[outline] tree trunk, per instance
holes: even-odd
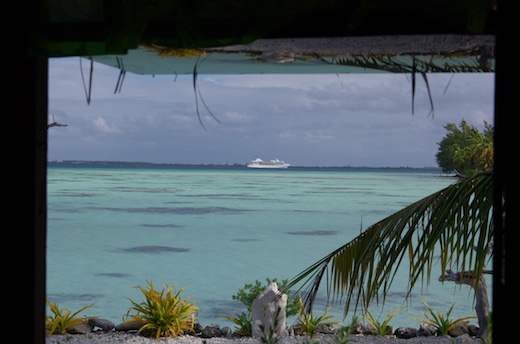
[[[487,338],[488,332],[488,324],[489,302],[486,283],[484,276],[482,275],[479,281],[475,278],[473,271],[458,272],[454,272],[450,270],[447,270],[445,275],[439,277],[439,281],[443,282],[446,281],[452,281],[458,284],[465,284],[471,286],[475,292],[475,308],[479,325],[479,336],[482,338]],[[490,273],[486,271],[483,273]]]

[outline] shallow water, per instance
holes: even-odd
[[[430,170],[293,169],[283,170],[252,170],[244,168],[123,168],[49,167],[48,175],[47,299],[73,312],[92,303],[96,304],[80,314],[110,319],[118,324],[132,306],[129,298],[140,303],[144,298],[136,286],[146,287],[149,280],[159,289],[166,283],[183,289],[182,298],[190,297],[200,309],[197,319],[203,325],[214,323],[234,328],[233,324],[221,316],[245,311],[245,306],[231,298],[246,284],[269,279],[290,279],[324,256],[355,238],[361,230],[412,203],[453,183],[454,179]],[[396,279],[384,307],[370,308],[371,314],[384,318],[388,312],[403,306],[408,308],[398,313],[391,322],[395,326],[418,326],[418,322],[409,317],[423,317],[421,312],[426,310],[422,302],[422,296],[433,309],[444,314],[455,301],[452,318],[474,315],[473,295],[469,287],[437,282],[440,271],[434,269],[431,283],[423,290],[417,285],[411,304],[403,303],[407,283],[406,274],[400,273]],[[328,314],[334,316],[333,320],[349,324],[352,314],[343,317],[343,305],[333,305]],[[314,315],[321,315],[327,306],[324,297],[317,300]]]

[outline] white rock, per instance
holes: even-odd
[[[288,336],[286,328],[286,317],[287,295],[279,293],[276,283],[271,283],[253,302],[251,307],[252,317],[252,337],[257,338],[276,338],[280,339]]]

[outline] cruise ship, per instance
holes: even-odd
[[[278,159],[274,159],[269,161],[265,161],[260,158],[255,158],[257,159],[251,160],[245,165],[249,168],[253,168],[274,169],[285,169],[289,167],[290,165],[281,160]]]

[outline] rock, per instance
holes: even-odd
[[[378,331],[377,330],[373,325],[369,324],[358,324],[358,329],[362,332],[359,332],[365,335],[379,335]]]
[[[88,321],[85,321],[79,324],[75,325],[74,325],[66,329],[67,333],[72,334],[86,334],[91,333],[94,327],[94,326],[89,323]]]
[[[462,334],[464,335],[457,336],[455,339],[456,344],[473,344],[474,342],[474,340],[467,334]]]
[[[279,293],[276,283],[271,283],[263,292],[259,294],[253,302],[251,307],[252,323],[252,337],[256,338],[275,339],[283,338],[288,336],[288,333],[286,329],[286,317],[287,295]]]
[[[435,336],[437,332],[437,329],[431,325],[425,324],[424,323],[420,325],[417,335],[419,337],[424,337]]]
[[[204,329],[202,325],[199,323],[195,323],[193,327],[193,332],[197,334],[198,333],[202,333],[203,329]]]
[[[128,332],[129,331],[138,331],[141,327],[145,325],[145,322],[137,321],[126,321],[116,326],[115,325],[115,330],[118,331]]]
[[[304,334],[303,329],[300,325],[292,325],[291,328],[290,332],[295,336],[300,336]]]
[[[469,336],[474,337],[479,337],[481,334],[480,328],[478,325],[472,324],[467,324],[467,332]]]
[[[201,337],[204,338],[223,337],[222,332],[219,325],[217,324],[210,324],[204,328],[201,334]]]
[[[480,330],[479,332],[479,327],[473,324],[464,324],[456,327],[450,330],[449,330],[448,334],[452,337],[458,337],[462,335],[467,334],[472,337],[479,336]]]
[[[357,323],[349,327],[349,332],[352,334],[361,334],[363,333],[365,329],[365,325],[363,323],[359,322],[357,322]]]
[[[338,329],[336,328],[332,325],[322,325],[324,326],[320,326],[317,330],[318,333],[321,333],[327,335],[334,335],[338,333]]]
[[[366,335],[379,335],[379,334],[376,328],[370,324],[365,324],[361,322],[358,322],[355,324],[347,327],[348,331],[348,333],[355,335],[361,334]],[[387,333],[393,334],[393,327],[391,326],[387,326]],[[337,333],[338,331],[339,330],[334,331]]]
[[[465,325],[461,325],[453,328],[448,331],[448,335],[452,337],[457,337],[467,333],[467,328]]]
[[[398,327],[394,332],[394,334],[397,338],[408,339],[415,337],[417,337],[418,331],[416,328],[408,327]]]
[[[232,336],[233,332],[231,328],[226,326],[221,329],[221,334],[226,337]]]
[[[90,318],[88,321],[94,328],[97,327],[104,331],[109,331],[115,328],[115,324],[111,321],[106,319],[94,318]]]

